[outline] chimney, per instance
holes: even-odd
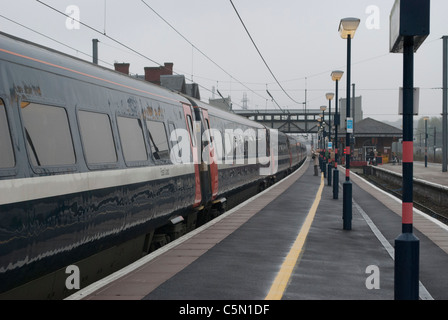
[[[152,83],[159,85],[161,84],[160,79],[161,75],[172,75],[173,73],[173,63],[164,63],[164,66],[156,67],[146,67],[144,68],[145,72],[145,80]]]
[[[128,63],[114,63],[115,70],[124,74],[129,75],[129,68],[130,64]]]
[[[169,73],[165,75],[173,75],[173,63],[164,63],[164,65],[166,72],[170,72]]]

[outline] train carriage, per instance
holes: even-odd
[[[295,164],[290,140],[283,134],[278,134],[278,159],[267,142],[268,166],[275,168],[270,175],[260,175],[260,164],[257,152],[246,147],[250,140],[237,138],[232,149],[219,151],[213,147],[217,142],[201,138],[206,129],[216,129],[225,136],[225,129],[264,131],[263,139],[269,139],[269,129],[256,123],[222,111],[169,90],[5,34],[0,34],[0,294],[30,282],[44,292],[43,285],[49,285],[48,294],[45,298],[58,298],[67,294],[66,288],[51,288],[55,282],[64,277],[65,267],[75,264],[90,272],[83,277],[83,286],[100,278],[149,252],[156,229],[171,224],[173,218],[184,217],[190,224],[199,212],[205,212],[223,204],[227,196],[254,184],[264,184],[276,175],[290,170]],[[178,141],[173,133],[177,130],[186,132],[190,154],[189,161],[177,161],[174,150]],[[229,163],[213,163],[209,160],[218,156],[221,160],[232,159]]]
[[[2,292],[13,286],[85,258],[104,249],[123,243],[138,236],[146,239],[153,229],[165,223],[171,217],[199,204],[194,162],[173,166],[170,160],[169,130],[176,127],[187,129],[184,105],[189,105],[188,100],[170,92],[120,74],[50,50],[6,36],[2,36],[0,52],[1,81],[0,96],[2,103],[0,110],[3,131],[0,176],[0,219],[1,227],[0,284]]]

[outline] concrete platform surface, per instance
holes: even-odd
[[[286,282],[278,286],[282,292],[275,297],[284,300],[392,300],[394,296],[394,266],[393,253],[394,239],[401,234],[401,203],[353,174],[351,176],[353,187],[353,207],[352,230],[343,230],[342,211],[342,187],[337,200],[333,199],[332,189],[321,176],[313,176],[313,167],[307,162],[302,168],[268,190],[225,214],[209,225],[203,227],[145,258],[133,268],[104,280],[101,284],[84,289],[70,298],[93,300],[128,299],[160,300],[259,301],[268,298],[274,284],[281,274]],[[416,213],[414,233],[420,240],[420,299],[448,299],[448,248],[448,228],[433,220]]]
[[[413,167],[413,173],[414,179],[418,179],[430,182],[444,186],[448,187],[448,172],[442,172],[442,165],[435,163],[428,163],[426,168],[424,162],[419,162],[415,161]],[[402,168],[401,163],[397,164],[387,163],[389,164],[379,165],[378,167],[398,173],[402,175]]]

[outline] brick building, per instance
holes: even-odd
[[[399,141],[402,137],[402,130],[371,118],[367,118],[357,122],[353,135],[354,141],[354,145],[352,149],[352,157],[353,161],[368,161],[373,157],[381,157],[380,161],[387,163],[391,157],[392,153],[392,143]],[[340,158],[345,160],[342,153],[345,147],[345,128],[344,128],[338,132],[339,148]]]

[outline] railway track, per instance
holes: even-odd
[[[417,194],[414,194],[414,207],[418,209],[428,215],[438,220],[447,225],[448,225],[448,208],[443,208],[435,205],[429,201],[422,197]],[[370,182],[379,188],[400,199],[401,201],[402,197],[401,186],[393,185],[382,180],[377,177],[372,176],[359,173],[357,174]]]

